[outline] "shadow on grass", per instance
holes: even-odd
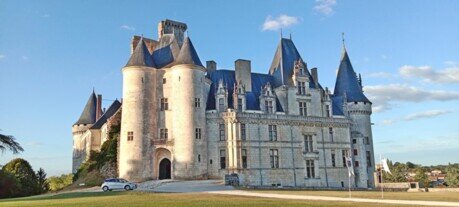
[[[115,192],[74,192],[55,194],[49,194],[34,196],[17,198],[1,199],[0,198],[0,203],[4,202],[25,201],[35,201],[44,200],[65,199],[81,198],[92,197],[98,197],[115,196],[128,193],[130,192],[119,191]]]

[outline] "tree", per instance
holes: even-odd
[[[407,181],[406,176],[407,172],[407,168],[405,164],[397,162],[396,161],[393,165],[391,161],[389,161],[388,164],[391,174],[387,173],[384,173],[383,176],[384,182],[405,182]]]
[[[49,191],[49,185],[48,181],[46,177],[47,174],[45,173],[44,169],[40,168],[37,172],[36,174],[37,178],[37,193],[40,194],[44,193],[48,191]]]
[[[446,169],[446,174],[445,181],[448,186],[453,187],[458,187],[459,185],[459,165],[452,165],[450,164]]]
[[[20,191],[18,195],[13,195],[16,196],[26,196],[33,195],[37,193],[37,177],[35,173],[29,163],[25,160],[21,158],[16,158],[7,163],[2,169],[5,173],[8,173],[15,177],[18,182],[20,186]]]
[[[57,191],[62,189],[67,186],[72,184],[73,180],[73,174],[69,173],[71,174],[63,174],[60,176],[53,176],[48,179],[49,183],[49,187],[51,191]]]
[[[20,192],[20,185],[15,177],[11,174],[4,171],[0,169],[0,198],[9,198],[17,196]]]
[[[413,169],[417,166],[413,163],[408,161],[406,164],[407,168],[412,169]]]
[[[427,188],[429,186],[429,182],[430,182],[427,173],[426,175],[426,170],[423,168],[420,167],[416,169],[416,175],[414,176],[414,180],[418,182],[423,185],[423,186]]]
[[[0,151],[4,152],[7,149],[11,151],[15,154],[24,151],[24,150],[16,140],[13,136],[0,134]]]

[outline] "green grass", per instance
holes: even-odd
[[[77,207],[88,206],[121,206],[125,207],[129,206],[148,206],[163,207],[168,206],[179,207],[183,206],[198,207],[216,206],[220,207],[231,206],[263,207],[268,206],[331,206],[350,206],[354,207],[375,206],[392,206],[390,205],[362,203],[339,202],[310,201],[274,199],[237,196],[216,195],[203,193],[152,193],[130,192],[102,192],[98,193],[66,193],[55,195],[49,195],[10,199],[6,199],[0,200],[0,206],[4,207],[23,206],[73,206]]]
[[[437,201],[446,201],[459,202],[459,192],[396,192],[384,192],[384,199],[407,200]],[[302,195],[320,196],[341,197],[348,198],[349,196],[348,191],[323,191],[301,190],[249,190],[252,192],[257,192],[279,194]],[[381,191],[352,191],[352,198],[362,198],[381,199]]]

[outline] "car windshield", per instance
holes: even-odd
[[[129,182],[127,180],[123,179],[119,179],[119,182],[124,183]]]

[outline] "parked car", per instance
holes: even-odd
[[[121,178],[108,178],[110,179],[105,179],[104,183],[101,186],[101,187],[103,191],[110,191],[120,189],[129,190],[133,190],[137,188],[137,184],[133,183]]]

